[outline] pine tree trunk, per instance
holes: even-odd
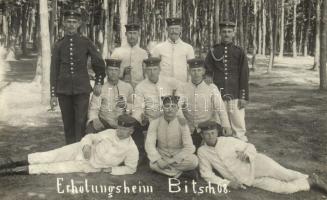
[[[292,35],[293,34],[292,40],[293,44],[292,42],[293,46],[293,57],[297,57],[297,45],[296,30],[296,15],[297,3],[296,1],[298,0],[293,0],[293,31]]]
[[[230,9],[230,0],[224,0],[223,7],[223,20],[221,21],[231,20],[229,19]]]
[[[215,31],[214,41],[215,41],[214,43],[216,44],[220,42],[220,37],[219,39],[220,33],[219,25],[220,17],[220,0],[215,0],[214,6],[215,12],[214,10],[215,16],[214,14],[215,19],[214,23]]]
[[[266,55],[266,29],[267,31],[266,22],[267,21],[266,14],[266,4],[265,0],[263,0],[263,5],[262,3],[263,8],[262,17],[263,21],[262,28],[263,33],[262,36],[262,54],[265,55]]]
[[[320,42],[321,40],[320,49],[320,89],[323,90],[327,90],[327,0],[322,0],[321,13],[321,29]]]
[[[243,0],[240,0],[237,6],[238,10],[238,28],[239,32],[238,36],[239,40],[239,44],[244,50],[244,43],[243,36],[244,38],[243,25]]]
[[[103,3],[104,19],[105,20],[104,25],[104,38],[102,48],[102,57],[105,59],[109,58],[109,49],[108,42],[110,35],[108,34],[109,18],[109,13],[108,8],[109,0],[104,0]]]
[[[280,27],[281,25],[280,29],[279,42],[280,42],[279,45],[280,50],[279,53],[279,57],[283,57],[284,51],[284,35],[285,13],[285,0],[281,0],[281,22]]]
[[[255,68],[255,62],[257,51],[257,26],[258,28],[257,23],[257,12],[258,14],[257,5],[257,1],[254,1],[254,19],[253,36],[253,44],[252,61],[252,69],[254,72]],[[260,33],[260,30],[259,31]]]
[[[27,2],[23,4],[22,11],[22,42],[21,46],[22,48],[22,53],[25,57],[28,54],[27,49],[26,42],[27,44],[27,26],[29,11],[29,3]]]
[[[45,104],[49,102],[49,100],[50,94],[49,96],[50,81],[49,81],[51,53],[50,48],[49,26],[48,15],[48,6],[47,1],[41,0],[39,2],[40,12],[40,16],[41,46],[41,52],[42,58],[41,62],[42,70],[42,103]]]
[[[8,17],[8,12],[5,8],[5,10],[2,16],[2,28],[4,36],[4,47],[6,47],[7,49],[8,45],[9,32]]]
[[[176,8],[177,4],[176,0],[170,0],[170,17],[176,17]]]
[[[312,68],[312,70],[317,70],[315,69],[319,68],[320,62],[320,28],[321,10],[321,0],[316,0],[316,21],[315,38],[315,51],[314,64]]]
[[[262,0],[260,0],[258,1],[259,5],[258,5],[260,13],[259,11],[258,13],[258,22],[259,20],[258,27],[258,54],[262,54]]]
[[[127,9],[128,5],[127,4],[127,0],[120,0],[119,13],[120,11],[120,32],[121,44],[122,46],[127,44],[127,40],[125,34],[126,31],[125,26],[127,23]]]
[[[269,38],[270,52],[270,56],[268,65],[268,69],[267,71],[269,74],[272,70],[273,65],[274,61],[274,46],[273,27],[273,16],[272,14],[273,10],[272,1],[268,1],[268,9],[267,9],[269,17],[268,16],[269,22]]]
[[[56,36],[56,30],[55,32],[56,27],[57,13],[57,0],[52,0],[52,6],[51,6],[52,8],[50,20],[50,40],[51,46],[53,45],[56,39],[55,40]]]
[[[307,56],[308,54],[309,39],[309,35],[311,28],[311,18],[312,2],[310,1],[305,2],[307,3],[308,12],[306,13],[308,13],[306,26],[305,30],[304,47],[304,56]]]

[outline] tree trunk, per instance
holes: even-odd
[[[316,21],[315,38],[315,51],[314,64],[312,68],[312,70],[317,70],[315,69],[319,68],[320,62],[320,28],[321,10],[321,0],[316,0]]]
[[[312,2],[310,1],[306,1],[307,5],[308,14],[307,17],[307,21],[305,30],[304,47],[304,56],[307,56],[308,54],[309,39],[309,35],[311,28],[311,18]]]
[[[119,13],[120,11],[120,30],[121,44],[122,46],[127,44],[127,40],[125,34],[126,31],[125,26],[127,23],[127,0],[120,0]]]
[[[262,13],[261,15],[262,11],[262,1],[260,0],[258,1],[259,5],[258,7],[259,7],[260,12],[258,12],[258,22],[259,20],[258,26],[259,24],[258,29],[258,54],[262,54]]]
[[[178,0],[170,0],[170,17],[176,17],[176,10],[177,2],[176,1]]]
[[[50,97],[49,93],[50,83],[49,79],[50,69],[50,62],[51,58],[50,43],[49,31],[48,10],[48,6],[47,1],[41,0],[39,1],[40,13],[40,24],[41,30],[40,28],[41,34],[41,52],[42,58],[41,62],[42,70],[42,103],[45,104],[49,102],[49,97]]]
[[[321,29],[320,42],[321,40],[320,49],[320,89],[323,90],[327,90],[327,0],[322,0],[321,15]]]
[[[109,15],[108,6],[109,2],[108,0],[104,0],[103,2],[104,18],[105,22],[104,23],[104,38],[102,48],[102,57],[105,59],[109,58],[108,39],[109,41],[108,37],[110,36],[108,33]]]
[[[25,57],[28,54],[27,49],[26,42],[27,44],[27,26],[29,11],[29,4],[30,3],[26,2],[23,4],[22,11],[22,43],[21,45],[22,49],[22,53]]]
[[[293,46],[293,57],[297,57],[297,43],[296,39],[297,41],[296,34],[296,15],[297,17],[296,13],[297,5],[297,0],[293,0],[293,36],[292,40],[293,44],[292,42]]]
[[[231,20],[229,19],[230,9],[230,0],[224,0],[223,8],[224,8],[223,12],[224,10],[223,15],[223,20],[221,21]]]
[[[56,36],[56,30],[55,32],[56,28],[57,14],[57,0],[52,0],[52,10],[50,20],[50,42],[52,47],[54,43],[56,39],[55,40]]]
[[[4,12],[3,11],[2,20],[2,28],[4,36],[4,47],[6,47],[7,49],[8,45],[9,32],[8,17],[8,12],[6,8]]]
[[[274,62],[274,42],[273,31],[274,33],[273,26],[273,16],[272,14],[273,10],[272,1],[268,1],[268,7],[269,21],[269,36],[270,52],[270,57],[268,65],[268,69],[267,71],[269,74],[272,70],[272,69]]]
[[[266,24],[266,4],[265,0],[263,0],[263,5],[262,3],[263,8],[262,13],[262,21],[263,19],[262,30],[263,34],[262,35],[262,54],[265,55],[266,55],[266,29],[267,31]]]
[[[257,50],[257,12],[258,14],[257,5],[257,1],[254,1],[254,19],[253,36],[253,44],[252,61],[252,69],[254,72],[255,68],[255,61]]]
[[[238,10],[238,28],[239,32],[238,30],[239,46],[241,46],[244,50],[244,41],[243,36],[244,38],[243,25],[243,0],[240,0],[237,6]]]
[[[214,9],[215,7],[215,16],[214,14],[215,18],[214,24],[215,28],[215,34],[214,38],[215,40],[215,44],[219,43],[220,41],[220,37],[219,39],[220,33],[219,25],[220,15],[220,0],[215,0]]]
[[[284,51],[284,25],[285,27],[284,23],[285,19],[284,20],[285,16],[285,0],[281,0],[281,22],[280,27],[281,25],[279,39],[280,44],[279,42],[280,47],[279,45],[280,50],[279,53],[279,57],[283,57]]]

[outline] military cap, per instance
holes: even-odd
[[[145,63],[146,67],[155,66],[159,66],[161,59],[157,57],[149,57],[149,58],[142,61]]]
[[[116,67],[120,68],[121,62],[123,61],[116,59],[105,59],[107,67],[110,67],[108,66],[112,67]]]
[[[66,10],[64,13],[64,17],[67,18],[80,18],[81,17],[81,13],[76,10]]]
[[[187,62],[189,66],[189,68],[193,68],[204,67],[204,60],[201,58],[195,58],[187,60]]]
[[[218,128],[220,126],[214,121],[209,121],[211,120],[203,122],[202,122],[198,124],[198,128],[202,131],[209,130],[213,130]]]
[[[232,28],[236,26],[236,24],[234,22],[230,21],[221,21],[219,24],[219,26],[223,28],[224,27],[228,27]]]
[[[123,114],[123,115],[118,116],[118,124],[119,126],[128,127],[132,127],[136,126],[137,122],[136,119],[131,116],[127,114]]]
[[[140,29],[140,25],[137,23],[130,23],[125,25],[126,31],[138,31]]]
[[[162,96],[161,99],[164,105],[165,104],[169,103],[178,104],[178,102],[180,98],[179,96],[172,95],[168,95],[166,96]]]
[[[181,18],[167,18],[166,21],[168,26],[177,25],[181,25]]]

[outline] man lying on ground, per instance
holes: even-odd
[[[208,182],[220,185],[226,185],[234,189],[245,188],[247,186],[251,186],[278,193],[292,193],[300,191],[306,191],[314,187],[324,190],[327,194],[327,184],[325,183],[316,175],[309,176],[305,174],[285,168],[264,154],[258,153],[253,145],[233,137],[218,137],[217,122],[207,121],[199,124],[199,128],[201,128],[201,134],[205,143],[205,144],[198,149],[199,164],[201,176]],[[217,170],[223,177],[222,179],[213,172],[213,169]]]
[[[53,150],[46,152],[41,152],[29,154],[25,160],[14,161],[10,159],[4,160],[0,166],[0,176],[19,174],[55,174],[81,172],[87,173],[94,172],[107,172],[113,175],[117,175],[132,174],[136,172],[137,165],[139,157],[139,152],[133,140],[130,136],[134,131],[134,127],[137,121],[132,117],[126,114],[118,117],[118,129],[108,129],[96,134],[89,134],[82,138],[80,142],[75,143]]]

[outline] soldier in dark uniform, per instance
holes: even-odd
[[[89,96],[92,89],[89,78],[87,67],[87,60],[90,55],[92,65],[96,78],[93,90],[94,95],[100,95],[105,75],[105,63],[94,44],[88,39],[78,34],[77,30],[81,23],[80,17],[81,17],[80,13],[73,10],[64,12],[64,20],[65,36],[54,45],[51,61],[50,84],[50,92],[51,94],[50,105],[53,109],[57,105],[57,101],[59,101],[59,105],[61,110],[65,134],[66,144],[77,142],[85,135],[85,130],[89,100]]]
[[[233,39],[235,35],[235,23],[226,21],[220,23],[222,42],[211,48],[205,60],[206,76],[207,82],[213,82],[219,89],[223,98],[234,135],[244,141],[248,141],[245,135],[246,130],[245,123],[245,111],[244,109],[249,99],[248,81],[249,77],[249,72],[247,58],[242,48],[233,44]]]

